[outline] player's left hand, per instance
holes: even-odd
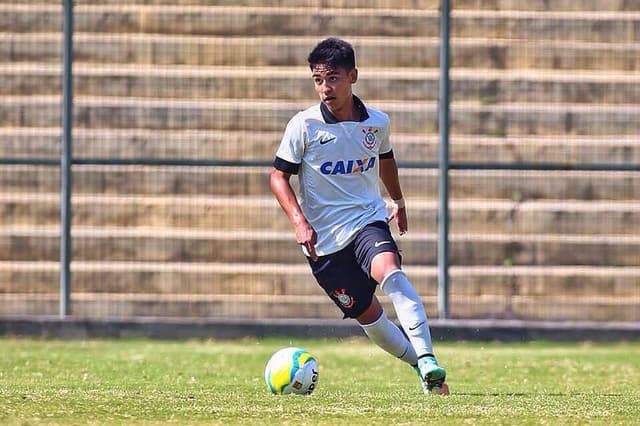
[[[394,221],[392,220],[397,220],[398,229],[400,235],[404,235],[408,230],[408,222],[407,215],[406,206],[399,207],[397,203],[391,202],[391,213],[389,217],[389,222]]]
[[[404,235],[408,230],[408,223],[406,207],[402,207],[404,208],[398,208],[398,211],[396,215],[396,218],[398,226],[399,233],[400,235]]]

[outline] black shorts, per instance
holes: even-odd
[[[367,225],[357,233],[353,241],[343,249],[331,254],[319,257],[316,262],[307,257],[314,276],[319,284],[343,313],[345,318],[355,318],[361,315],[370,305],[378,283],[370,276],[371,264],[374,257],[378,254],[384,252],[394,252],[399,254],[399,250],[392,236],[388,224],[382,221],[378,221]]]

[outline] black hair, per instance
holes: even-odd
[[[353,47],[347,42],[341,39],[333,37],[330,37],[318,43],[308,56],[308,61],[309,65],[312,70],[316,65],[325,64],[335,69],[339,68],[343,68],[349,71],[350,70],[355,68],[355,55]]]

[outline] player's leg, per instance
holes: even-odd
[[[389,320],[374,293],[378,284],[370,279],[357,262],[353,254],[353,247],[349,246],[339,252],[320,257],[317,261],[308,260],[313,273],[318,283],[343,313],[345,318],[355,318],[360,324],[370,340],[387,352],[412,365],[416,365],[417,357],[412,345],[399,328]]]
[[[417,366],[417,356],[411,343],[405,335],[387,316],[375,295],[373,295],[372,301],[368,309],[356,318],[359,323],[370,340],[387,352],[413,366]]]
[[[384,293],[388,295],[392,302],[397,316],[415,351],[418,356],[418,369],[422,378],[430,390],[443,388],[446,373],[444,369],[438,365],[434,355],[428,320],[421,298],[406,275],[401,269],[401,261],[398,249],[387,224],[383,222],[376,222],[365,227],[357,236],[355,242],[355,251],[360,263],[369,273],[372,279],[379,283]]]
[[[443,368],[439,366],[433,352],[432,341],[427,316],[420,297],[406,275],[399,267],[399,260],[397,254],[390,252],[385,252],[375,256],[372,262],[372,276],[379,281],[383,292],[388,295],[392,302],[401,325],[407,334],[418,356],[418,372],[426,384],[426,390],[440,393],[444,387],[446,372]]]

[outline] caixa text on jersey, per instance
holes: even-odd
[[[339,160],[334,162],[330,161],[325,162],[320,167],[321,174],[328,175],[346,174],[357,173],[361,173],[371,169],[375,166],[376,157],[371,157],[369,158],[351,160]]]

